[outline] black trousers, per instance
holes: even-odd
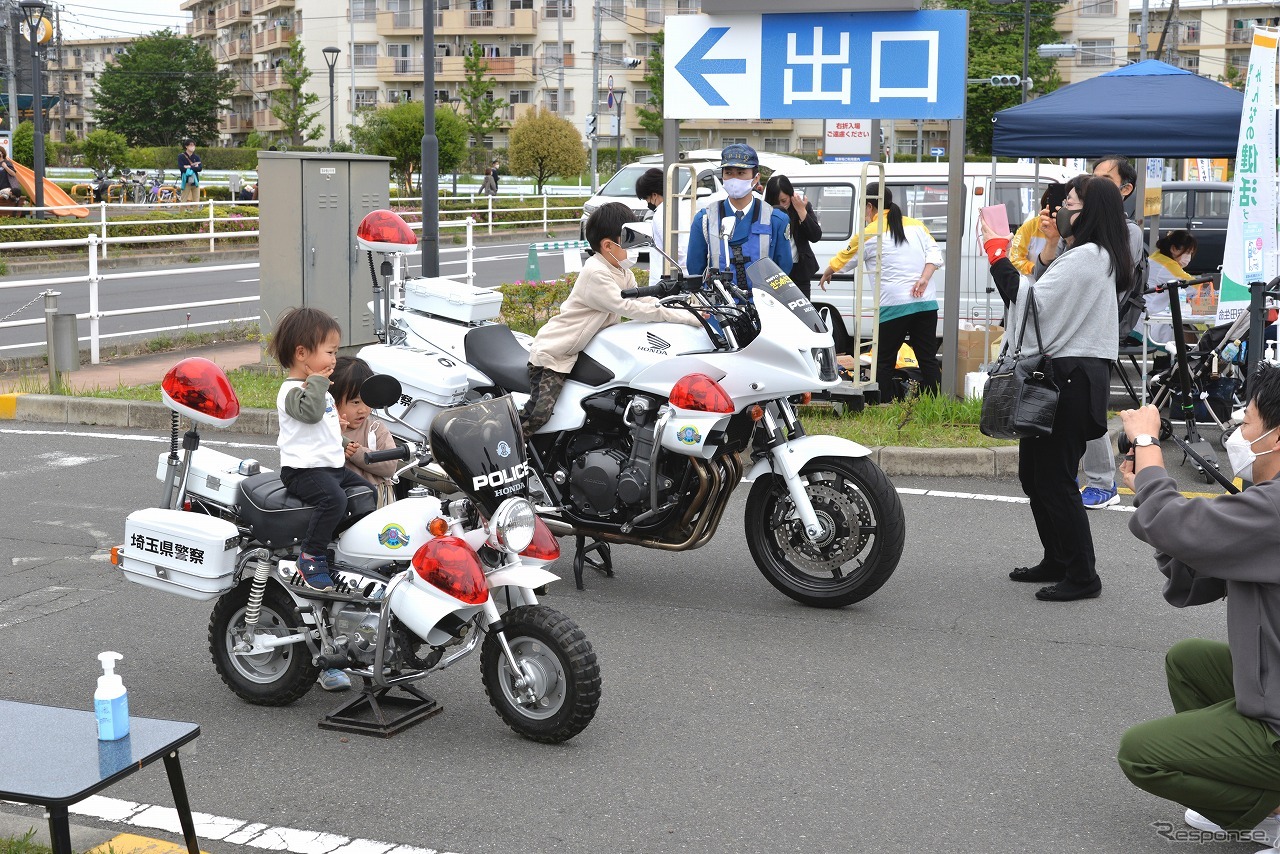
[[[1083,369],[1077,368],[1064,377],[1058,376],[1059,398],[1052,435],[1045,437],[1022,439],[1019,444],[1019,476],[1024,493],[1029,498],[1036,529],[1043,547],[1043,566],[1063,569],[1067,582],[1081,585],[1090,584],[1096,577],[1094,546],[1087,516],[1077,484],[1077,474],[1086,443],[1098,431],[1092,412],[1092,386]]]
[[[375,489],[370,483],[345,467],[333,468],[301,468],[281,467],[280,476],[287,492],[307,504],[315,507],[302,543],[302,551],[312,556],[325,554],[333,538],[336,526],[342,520],[347,508],[347,489],[360,486]]]
[[[909,342],[916,355],[923,377],[922,391],[938,393],[941,383],[941,370],[936,332],[938,311],[934,309],[915,313],[880,322],[876,371],[882,399],[888,399],[887,391],[891,391],[894,398],[902,397],[893,379],[898,352],[903,343]]]

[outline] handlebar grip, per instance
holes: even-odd
[[[660,297],[665,295],[665,288],[661,285],[653,285],[655,286],[640,287],[629,289],[624,289],[620,293],[623,298],[632,298],[654,296]]]
[[[394,448],[377,451],[369,451],[365,453],[364,461],[368,464],[394,460],[406,460],[410,458],[410,449],[406,446],[401,445]]]

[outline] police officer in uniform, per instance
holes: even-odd
[[[770,257],[783,272],[790,272],[793,263],[790,239],[790,219],[786,212],[768,205],[760,195],[753,192],[759,172],[759,161],[756,151],[748,145],[735,143],[724,147],[720,164],[724,191],[713,195],[693,219],[687,253],[687,271],[694,277],[710,277],[718,271],[745,293],[751,293],[745,269],[763,257]],[[727,239],[722,236],[722,221],[727,218],[737,219],[731,234]]]

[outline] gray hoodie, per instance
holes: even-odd
[[[1034,328],[1029,325],[1023,340],[1022,351],[1024,356],[1044,353],[1053,358],[1076,357],[1094,357],[1114,361],[1117,357],[1118,312],[1115,275],[1110,270],[1110,256],[1097,244],[1086,244],[1067,250],[1057,257],[1033,285],[1022,282],[1017,301],[1009,310],[1007,338],[1011,351],[1017,341],[1029,293],[1035,294],[1042,340],[1038,345]]]
[[[1261,720],[1280,734],[1280,558],[1280,479],[1271,479],[1237,494],[1211,499],[1182,497],[1175,482],[1162,467],[1148,467],[1139,472],[1134,482],[1138,506],[1128,525],[1133,535],[1156,548],[1156,565],[1168,579],[1163,596],[1176,608],[1202,604],[1227,597],[1227,625],[1237,709],[1242,715]]]

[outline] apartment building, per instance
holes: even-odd
[[[439,109],[457,108],[465,73],[463,56],[473,41],[482,46],[496,97],[507,102],[504,118],[512,122],[537,106],[552,110],[584,130],[588,113],[600,114],[601,148],[616,144],[611,117],[619,111],[607,107],[609,78],[621,107],[621,144],[658,149],[659,139],[641,126],[636,107],[650,97],[644,80],[655,35],[662,30],[666,16],[698,12],[700,0],[599,0],[601,39],[601,88],[593,93],[592,58],[595,22],[593,4],[576,0],[434,0],[434,24],[435,102]],[[193,16],[186,33],[208,45],[221,66],[229,69],[240,83],[219,128],[224,143],[235,144],[253,130],[269,134],[283,129],[269,110],[269,92],[284,87],[277,66],[295,33],[303,40],[307,65],[314,72],[306,87],[327,107],[329,96],[328,70],[321,52],[327,46],[340,48],[335,73],[336,138],[345,139],[358,110],[422,98],[422,0],[186,0],[181,8]],[[681,143],[686,148],[720,147],[731,142],[746,142],[764,151],[816,153],[823,141],[821,120],[780,120],[731,123],[707,120],[682,122]],[[504,131],[485,142],[501,148],[507,144]],[[321,109],[319,121],[327,127],[328,109]],[[639,66],[628,68],[627,58],[640,58]],[[564,102],[560,103],[562,73]]]
[[[94,115],[96,83],[98,77],[117,55],[126,51],[132,42],[129,38],[101,38],[103,39],[66,40],[52,49],[47,64],[45,88],[47,94],[57,96],[59,101],[48,109],[48,125],[50,138],[63,142],[70,136],[81,138],[96,129],[97,123]]]
[[[1253,30],[1255,26],[1280,27],[1280,9],[1273,3],[1232,0],[1178,0],[1175,14],[1170,17],[1170,0],[1148,0],[1148,56],[1212,79],[1225,81],[1238,74],[1241,78],[1247,68]],[[1141,0],[1129,0],[1129,59],[1138,60],[1141,46],[1139,34],[1142,6]],[[1165,45],[1156,55],[1163,32]]]

